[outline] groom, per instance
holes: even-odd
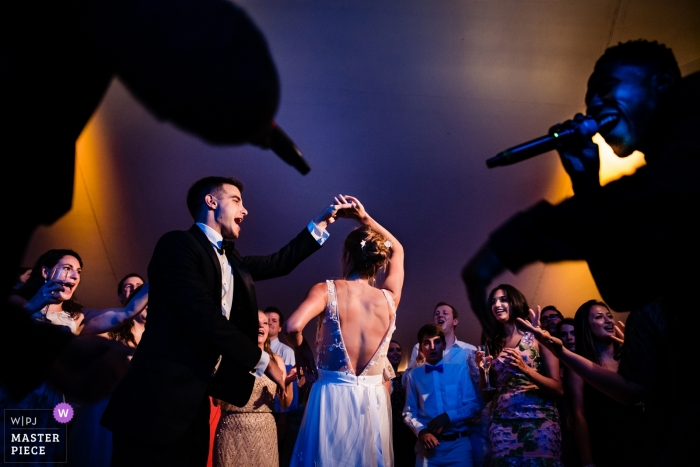
[[[256,378],[264,374],[283,387],[283,372],[277,365],[269,365],[269,355],[257,347],[258,309],[253,281],[287,275],[302,261],[318,249],[327,237],[326,226],[333,222],[336,213],[349,205],[330,205],[286,246],[273,255],[242,257],[228,240],[239,238],[240,225],[247,213],[242,200],[243,184],[232,178],[208,177],[194,183],[187,195],[188,208],[196,224],[187,231],[170,231],[159,240],[148,268],[150,284],[148,328],[134,356],[130,370],[116,389],[101,422],[113,432],[113,466],[206,466],[209,443],[209,395],[240,406],[247,404]]]

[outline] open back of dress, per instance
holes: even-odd
[[[316,340],[318,379],[313,385],[295,447],[291,466],[381,467],[393,465],[393,452],[391,434],[391,406],[387,392],[382,383],[394,378],[394,372],[386,356],[390,340],[395,329],[396,313],[393,298],[386,290],[382,290],[392,314],[389,326],[373,356],[360,374],[356,375],[349,358],[343,340],[338,312],[337,296],[334,281],[328,281],[328,299],[324,312],[319,318]]]
[[[393,369],[386,356],[390,341],[395,330],[396,312],[393,299],[386,289],[381,289],[387,301],[391,316],[390,324],[384,336],[374,354],[360,374],[356,374],[355,369],[353,368],[344,343],[338,311],[336,287],[334,281],[330,280],[326,282],[328,287],[328,298],[326,307],[323,314],[319,316],[316,339],[316,364],[319,369],[340,372],[345,372],[358,376],[365,376],[384,375],[384,381],[392,379],[395,375]]]

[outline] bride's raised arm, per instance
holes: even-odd
[[[353,208],[346,208],[338,211],[337,217],[355,218],[360,224],[367,226],[384,237],[390,244],[391,255],[387,265],[384,280],[379,286],[389,291],[393,298],[396,306],[398,306],[401,296],[404,279],[404,251],[402,246],[398,239],[368,214],[358,199],[353,196],[347,195],[339,195],[336,199],[337,204],[342,204],[351,203]]]

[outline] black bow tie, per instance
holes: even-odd
[[[221,248],[217,248],[218,253],[223,255],[224,254],[228,255],[229,254],[233,252],[235,248],[235,242],[229,241],[227,241],[223,240]]]

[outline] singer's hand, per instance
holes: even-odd
[[[600,188],[600,181],[599,174],[600,168],[599,149],[590,136],[583,136],[569,138],[559,143],[557,150],[563,165],[568,175],[570,176],[575,194],[582,194]],[[587,117],[579,113],[573,119],[554,126],[550,129],[550,134],[578,126],[586,119],[592,117]]]

